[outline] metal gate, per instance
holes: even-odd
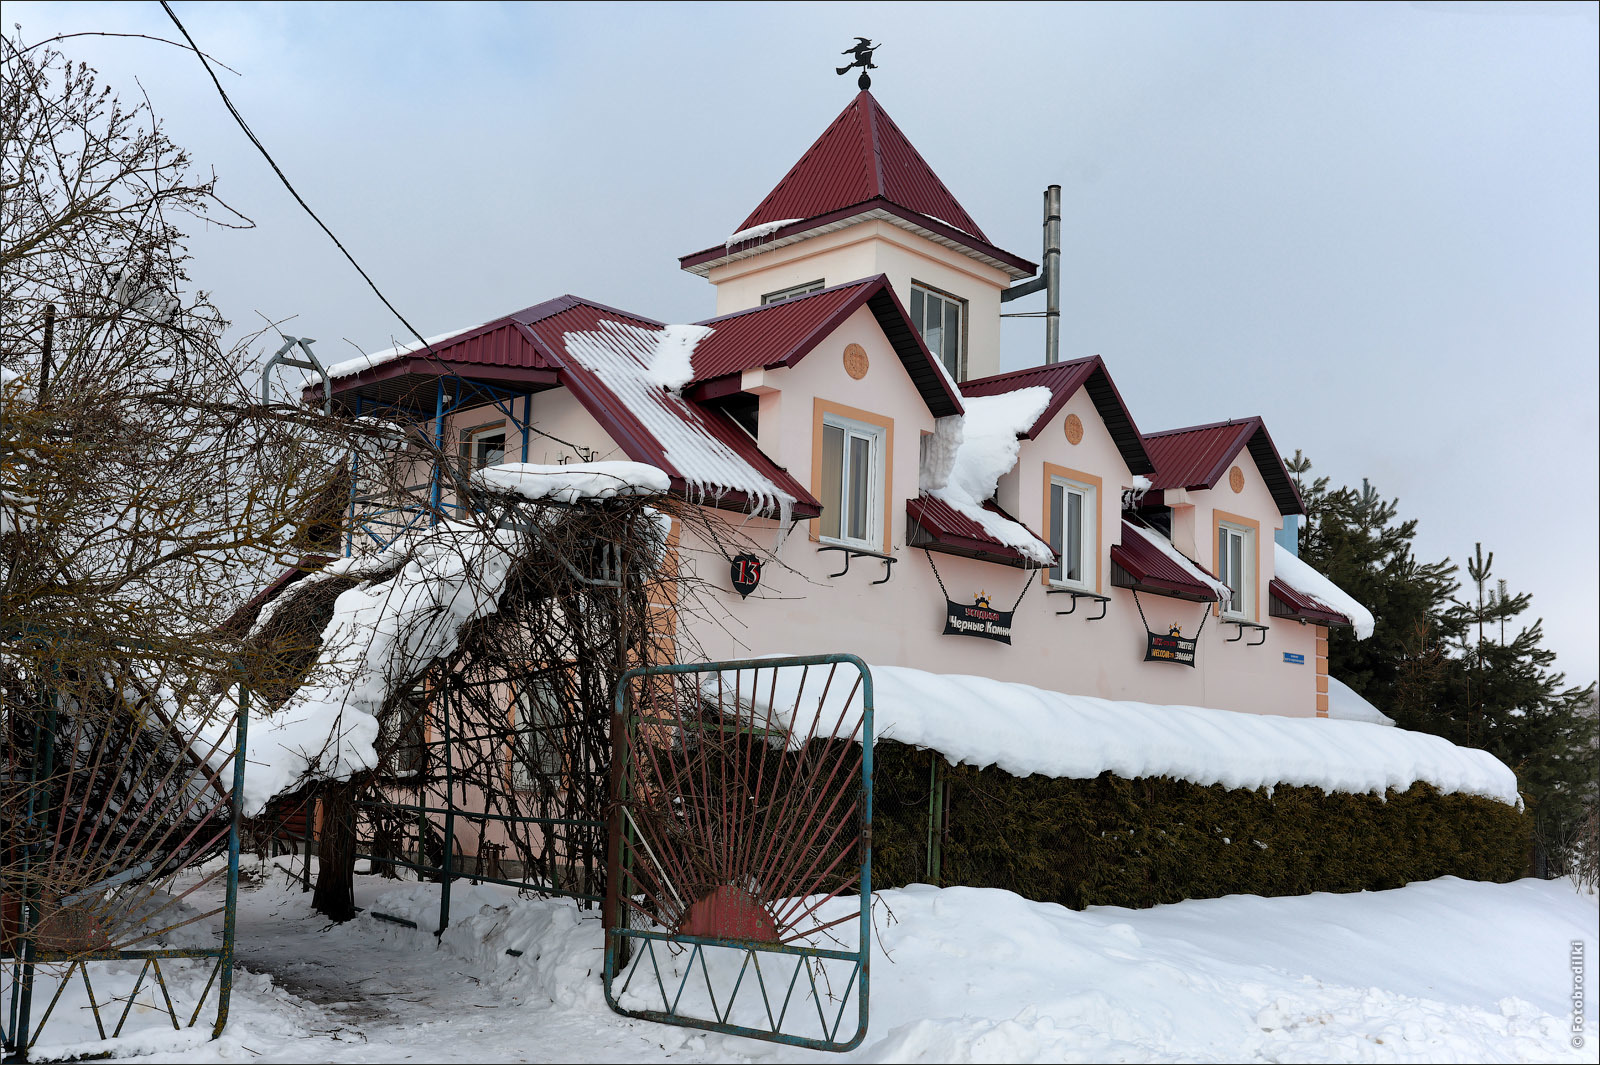
[[[43,684],[23,699],[10,689],[0,721],[7,742],[0,778],[7,791],[0,971],[5,1061],[25,1061],[42,1040],[55,1051],[67,1044],[73,1054],[105,1055],[94,1043],[140,1032],[193,1028],[204,1019],[214,1039],[226,1025],[232,985],[239,856],[239,814],[248,699],[242,686],[207,723],[200,715],[180,720],[154,701],[122,702],[116,684]],[[221,892],[220,904],[197,902]],[[220,915],[220,936],[207,926]]]
[[[867,665],[853,655],[834,654],[641,668],[624,674],[616,700],[604,983],[608,1004],[620,1014],[821,1050],[846,1051],[859,1045],[867,1033],[870,941],[872,776],[872,679]]]

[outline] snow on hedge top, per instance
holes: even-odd
[[[725,242],[725,248],[738,243],[760,239],[769,235],[786,226],[804,220],[799,218],[792,218],[763,223],[738,231],[729,236]]]
[[[1232,596],[1232,589],[1224,582],[1212,576],[1179,551],[1167,537],[1158,532],[1124,521],[1122,527],[1124,534],[1131,531],[1158,549],[1174,562],[1194,580],[1212,589],[1219,600],[1226,600]]]
[[[340,780],[376,766],[377,715],[394,687],[418,677],[431,661],[454,650],[460,627],[495,611],[512,564],[515,531],[491,532],[462,523],[444,522],[400,547],[384,552],[396,563],[409,554],[397,572],[385,579],[367,581],[338,595],[330,622],[324,630],[318,659],[301,687],[277,713],[251,724],[248,734],[243,815],[255,817],[274,796],[297,787],[310,778]]]
[[[979,525],[989,536],[1044,566],[1055,562],[1051,549],[1023,525],[983,507],[984,502],[994,497],[999,479],[1015,466],[1020,448],[1019,436],[1036,421],[1051,401],[1051,390],[1040,385],[989,396],[961,398],[965,414],[938,419],[920,472],[921,492],[944,502]]]
[[[1365,640],[1373,634],[1376,621],[1369,610],[1323,575],[1311,567],[1281,545],[1275,543],[1275,574],[1295,591],[1310,598],[1325,607],[1343,615],[1351,621],[1358,639]]]
[[[564,465],[546,465],[526,463],[510,463],[484,468],[473,474],[474,481],[487,488],[510,492],[530,500],[572,503],[587,499],[604,499],[622,496],[666,494],[670,489],[670,479],[665,472],[649,464],[624,461],[605,461]]]
[[[326,367],[329,377],[335,379],[354,375],[376,366],[432,347],[476,327],[465,327],[428,338],[424,341],[414,342],[371,354],[365,354]]]
[[[1359,722],[1260,715],[1189,706],[1116,701],[1067,694],[973,676],[936,674],[910,668],[873,666],[875,737],[939,751],[953,764],[994,765],[1012,775],[1088,779],[1107,771],[1124,778],[1165,776],[1198,784],[1250,789],[1292,784],[1351,794],[1404,791],[1418,780],[1445,792],[1473,794],[1515,805],[1519,802],[1515,774],[1487,751],[1458,747],[1439,737]],[[815,719],[819,735],[850,735],[860,718],[861,696],[848,672],[835,677],[822,701],[828,670],[786,665],[756,676],[742,675],[742,713],[756,720],[772,719],[804,735]],[[707,673],[702,688],[709,699],[734,698],[734,674]]]
[[[703,327],[680,326],[657,330],[602,319],[595,330],[566,332],[562,338],[566,356],[599,379],[659,443],[666,457],[695,492],[714,497],[731,490],[745,493],[756,513],[776,513],[786,527],[795,500],[709,431],[697,410],[668,385],[680,364],[689,362],[694,345],[711,332]]]

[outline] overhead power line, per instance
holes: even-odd
[[[429,356],[433,356],[432,347],[423,336],[390,301],[333,232],[306,202],[287,177],[246,121],[222,86],[205,54],[201,50],[167,1],[161,0],[161,5],[201,62],[232,117],[269,164],[276,175],[298,204],[324,232],[385,306],[423,346]]]

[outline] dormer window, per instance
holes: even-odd
[[[966,301],[917,282],[912,283],[910,299],[910,317],[929,349],[943,364],[954,380],[961,380],[965,354]]]
[[[1230,590],[1230,594],[1223,606],[1223,617],[1254,622],[1255,608],[1256,530],[1241,523],[1222,521],[1217,526],[1217,576]]]
[[[823,507],[820,532],[824,540],[879,551],[883,538],[882,518],[884,509],[887,427],[829,412],[823,416],[821,439],[819,500]]]
[[[826,286],[823,278],[762,295],[761,304],[766,305],[784,301],[820,291]]]

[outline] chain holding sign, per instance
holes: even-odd
[[[1198,641],[1210,612],[1209,605],[1203,610],[1201,622],[1193,638],[1184,638],[1179,624],[1174,623],[1165,635],[1151,631],[1135,589],[1133,593],[1136,606],[1147,631],[1147,646],[1144,661],[1163,661],[1195,667]]]
[[[1025,577],[1022,591],[1010,611],[995,610],[985,592],[976,594],[972,604],[959,603],[951,599],[929,552],[925,549],[929,564],[946,599],[945,626],[942,635],[957,635],[986,639],[1010,645],[1015,612],[1033,582]]]

